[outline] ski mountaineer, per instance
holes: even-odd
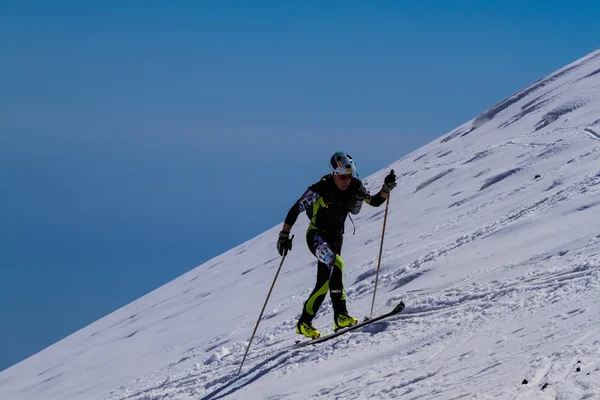
[[[360,212],[363,202],[375,207],[382,205],[389,196],[389,192],[396,186],[396,177],[393,170],[386,176],[381,191],[373,196],[364,186],[356,173],[356,164],[349,154],[337,151],[330,159],[331,174],[323,176],[320,181],[310,186],[298,201],[292,206],[287,215],[277,242],[277,250],[282,257],[293,248],[290,232],[300,213],[305,211],[310,221],[306,234],[308,248],[318,260],[316,286],[304,304],[301,316],[297,323],[296,332],[310,338],[318,338],[321,334],[311,323],[329,290],[334,314],[334,329],[339,329],[359,323],[357,319],[349,315],[346,306],[346,299],[343,283],[344,262],[340,256],[342,246],[345,220],[349,213],[356,214]]]

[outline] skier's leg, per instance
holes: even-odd
[[[342,241],[343,239],[341,235],[331,242],[331,248],[335,251],[336,255],[329,282],[330,295],[332,302],[332,306],[334,311],[334,315],[341,314],[347,314],[346,303],[346,298],[343,281],[344,262],[340,255],[341,253]]]
[[[346,297],[344,289],[343,280],[344,263],[342,259],[338,254],[336,257],[329,282],[330,297],[331,297],[334,314],[347,314],[346,303]]]
[[[311,322],[315,316],[326,295],[329,290],[329,267],[319,261],[317,269],[317,278],[315,287],[304,304],[301,319],[304,322]]]
[[[341,257],[342,235],[335,239],[337,240],[332,241],[332,246],[336,253],[336,257],[329,283],[330,283],[330,295],[332,300],[332,304],[334,312],[334,327],[336,330],[359,323],[357,319],[349,315],[346,305],[346,297],[344,289],[343,277],[344,267],[344,263]]]
[[[330,266],[335,263],[335,252],[328,243],[324,241],[318,230],[312,230],[307,233],[307,240],[308,246],[312,254],[316,256],[318,260],[317,271],[317,279],[315,287],[304,304],[301,320],[308,322],[312,321],[330,288],[330,278],[332,270]]]

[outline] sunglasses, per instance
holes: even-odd
[[[337,175],[340,180],[345,181],[351,180],[353,176],[351,175]]]

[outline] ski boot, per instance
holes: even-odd
[[[337,331],[344,328],[354,325],[358,323],[357,319],[345,313],[346,314],[338,314],[334,316],[334,330]]]
[[[296,328],[296,333],[301,334],[307,337],[308,338],[315,339],[319,337],[320,337],[320,332],[313,326],[311,322],[308,322],[298,321]]]

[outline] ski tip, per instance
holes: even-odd
[[[405,303],[404,305],[403,301],[399,301],[401,302],[393,309],[394,313],[398,313],[402,311],[405,307]]]

